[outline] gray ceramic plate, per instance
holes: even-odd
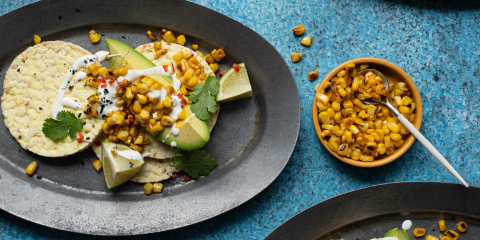
[[[432,235],[438,237],[443,234],[438,229],[438,220],[445,220],[447,228],[458,232],[455,225],[460,221],[465,221],[468,225],[467,233],[460,233],[460,239],[477,239],[480,234],[480,188],[476,187],[466,188],[459,184],[430,182],[403,182],[379,185],[358,190],[343,194],[319,203],[301,212],[278,227],[267,236],[265,240],[298,239],[316,239],[327,240],[334,239],[365,240],[383,237],[388,230],[395,228],[400,228],[404,220],[412,220],[413,226],[409,233],[411,239],[415,239],[412,234],[413,228],[426,228],[426,235]]]
[[[96,159],[91,149],[68,157],[52,159],[40,157],[23,149],[9,133],[4,124],[0,124],[0,194],[0,208],[22,218],[53,228],[89,234],[114,235],[127,235],[151,233],[182,227],[202,221],[228,211],[247,201],[263,190],[280,174],[290,157],[298,137],[300,122],[300,105],[298,91],[293,77],[281,55],[265,39],[242,24],[224,15],[196,4],[184,1],[145,1],[123,0],[93,1],[63,1],[45,0],[26,6],[0,17],[0,32],[4,33],[0,39],[0,80],[4,81],[5,73],[14,58],[33,43],[33,34],[41,35],[43,41],[62,40],[77,44],[92,52],[106,49],[104,38],[115,38],[134,46],[151,42],[145,31],[150,30],[157,34],[163,27],[187,36],[187,46],[197,42],[202,52],[208,52],[215,48],[222,47],[228,55],[221,63],[221,70],[228,70],[233,63],[246,62],[253,90],[253,97],[223,104],[217,124],[205,149],[217,159],[219,167],[209,175],[182,185],[180,179],[167,181],[164,193],[147,196],[143,193],[142,185],[130,182],[110,191],[106,189],[103,176],[95,172],[91,164]],[[102,42],[94,45],[89,42],[88,31],[93,28],[103,35]],[[33,177],[25,175],[25,167],[33,160],[38,161],[40,166]]]

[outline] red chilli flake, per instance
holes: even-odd
[[[112,80],[108,81],[109,86],[110,85],[113,85],[115,82],[115,80]]]
[[[183,179],[186,183],[187,182],[189,181],[193,178],[188,175],[184,173],[183,174]]]
[[[132,124],[133,123],[135,119],[134,115],[129,115],[129,120]]]
[[[240,70],[240,66],[235,63],[234,62],[233,67],[236,73],[237,71],[237,74]]]
[[[125,79],[120,83],[121,88],[122,87],[125,87],[127,83]]]
[[[119,132],[121,129],[122,128],[118,125],[115,125],[114,128],[115,133]]]
[[[97,79],[97,81],[99,81],[105,84],[107,84],[107,83],[103,77],[99,76]]]
[[[182,105],[187,105],[188,103],[184,97],[183,99],[183,94],[180,93],[176,95],[178,96],[176,97],[180,98],[180,101]]]
[[[163,65],[164,71],[167,72],[168,72],[168,65]]]
[[[220,71],[219,74],[220,77],[224,75],[226,72],[227,71]]]
[[[84,140],[84,135],[82,133],[78,132],[79,137],[77,138],[77,142],[80,143]]]
[[[97,146],[101,146],[101,142],[100,141],[96,141],[94,144]]]
[[[107,84],[103,84],[102,83],[101,88],[106,88],[107,86]]]

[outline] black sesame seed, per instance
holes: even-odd
[[[87,137],[86,140],[90,140],[90,137]]]
[[[70,90],[72,90],[74,87],[74,85],[72,85],[67,88]]]
[[[22,137],[23,136],[19,135],[18,138],[21,139]]]
[[[104,114],[103,113],[102,118],[105,118],[107,116]]]
[[[43,108],[41,107],[39,107],[39,110],[43,110]]]
[[[20,69],[17,69],[17,72],[20,72]]]
[[[100,113],[103,113],[103,111],[105,107],[105,105],[101,105],[101,108]]]
[[[87,123],[85,122],[81,123],[84,125]]]
[[[37,175],[37,179],[40,179],[40,181],[43,177],[39,175]]]
[[[81,117],[81,113],[79,113],[77,118],[80,118]]]
[[[107,95],[109,93],[108,89],[105,88],[104,90],[104,94]]]
[[[133,162],[129,162],[131,169],[134,165],[134,163]]]

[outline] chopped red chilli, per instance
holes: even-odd
[[[235,63],[233,65],[233,70],[234,68],[235,72],[239,72],[240,70],[240,66]]]

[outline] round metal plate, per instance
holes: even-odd
[[[438,228],[438,220],[445,220],[447,229],[454,229],[457,233],[455,224],[464,220],[468,225],[468,232],[461,234],[460,239],[476,239],[480,233],[480,188],[476,187],[466,188],[459,184],[431,182],[403,182],[379,185],[349,192],[321,202],[305,210],[283,223],[268,235],[265,239],[270,240],[295,239],[370,239],[383,237],[388,230],[395,228],[400,228],[403,221],[409,219],[413,221],[413,227],[409,232],[411,237],[413,228],[426,228],[426,234],[437,237],[442,234]]]
[[[222,14],[190,2],[173,0],[155,1],[110,0],[106,1],[64,1],[44,0],[26,6],[0,17],[0,31],[6,33],[0,40],[0,80],[4,80],[5,74],[13,59],[33,43],[33,34],[41,35],[43,41],[61,40],[77,44],[92,52],[106,49],[104,38],[119,39],[134,47],[151,42],[146,33],[147,29],[157,34],[163,27],[172,30],[176,35],[185,34],[188,41],[186,45],[199,44],[203,54],[219,47],[224,49],[227,56],[221,63],[221,70],[227,70],[235,63],[246,62],[253,91],[253,97],[222,104],[218,122],[211,134],[211,141],[203,148],[217,159],[220,166],[209,175],[181,185],[181,177],[167,181],[163,193],[147,196],[143,193],[142,185],[130,182],[112,190],[106,189],[102,173],[97,173],[92,166],[95,157],[91,149],[63,158],[44,158],[22,149],[2,123],[0,127],[2,147],[0,151],[0,208],[27,220],[58,229],[89,234],[114,235],[127,235],[151,233],[182,227],[208,219],[234,208],[247,201],[263,190],[280,174],[290,157],[298,137],[300,122],[300,102],[297,88],[291,72],[280,54],[265,39],[242,24]],[[90,43],[87,32],[93,28],[103,36],[99,45]],[[40,164],[34,176],[25,175],[25,167],[34,160]]]

